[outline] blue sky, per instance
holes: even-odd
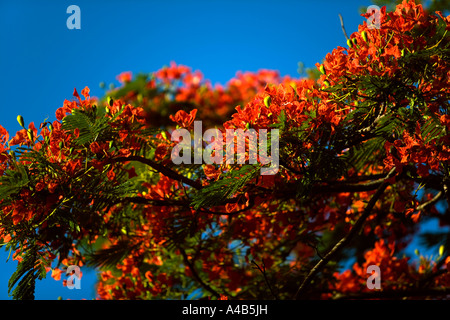
[[[12,135],[20,128],[16,120],[18,114],[23,115],[26,123],[33,121],[37,125],[47,118],[54,121],[56,109],[62,106],[64,99],[71,99],[74,87],[80,90],[88,85],[92,96],[102,96],[104,91],[99,88],[99,82],[116,83],[116,76],[123,71],[142,72],[152,72],[173,61],[202,71],[205,77],[215,83],[225,83],[239,71],[256,71],[260,69],[275,69],[282,75],[298,76],[297,65],[301,60],[306,67],[312,67],[336,46],[346,46],[346,40],[341,30],[338,14],[342,13],[349,36],[365,19],[359,15],[359,8],[370,5],[370,1],[363,0],[329,1],[153,1],[81,1],[17,1],[7,0],[0,2],[0,122]],[[66,299],[92,299],[95,295],[93,284],[96,278],[95,272],[84,267],[81,290],[70,290],[62,286],[62,281],[54,281],[50,276],[37,284],[36,299],[56,299],[59,295]],[[7,281],[15,268],[16,262],[5,263],[8,253],[0,250],[0,299],[10,299],[7,294]],[[73,3],[81,8],[81,30],[69,30],[66,26],[66,21],[69,17],[65,10]]]

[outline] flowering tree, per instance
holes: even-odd
[[[428,236],[429,243],[440,247],[436,258],[420,257],[418,264],[403,254],[404,250],[426,218],[437,218],[442,228],[450,224],[450,107],[450,17],[424,11],[421,5],[404,1],[391,13],[382,8],[380,30],[363,23],[350,37],[347,48],[339,47],[328,54],[322,64],[317,64],[317,77],[298,79],[280,76],[275,72],[239,73],[224,86],[213,86],[198,72],[174,63],[150,75],[120,74],[121,87],[108,91],[102,99],[92,98],[87,87],[56,111],[56,120],[35,125],[17,117],[22,129],[12,137],[0,125],[0,240],[20,264],[10,280],[10,289],[15,299],[33,299],[35,280],[44,278],[49,271],[55,279],[70,265],[99,267],[97,294],[100,299],[141,299],[186,298],[196,290],[213,299],[260,299],[450,297],[449,235],[438,230]],[[222,161],[215,163],[175,164],[171,156],[179,141],[172,136],[175,129],[193,130],[195,120],[202,121],[203,129],[216,128],[225,134],[227,129],[279,130],[279,170],[272,175],[261,175],[262,157],[250,164],[251,146],[248,137],[244,165]],[[380,280],[381,286],[371,286],[368,277]],[[213,142],[226,148],[230,142],[218,139]],[[351,268],[346,263],[351,255],[356,259]],[[210,141],[203,141],[201,147],[206,150]],[[375,265],[375,274],[366,273]]]

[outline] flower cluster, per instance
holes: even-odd
[[[173,63],[149,75],[120,74],[117,78],[122,86],[111,90],[101,99],[91,98],[86,88],[57,110],[54,122],[26,126],[22,118],[17,118],[23,128],[12,139],[0,125],[0,237],[14,253],[14,258],[27,266],[40,266],[60,279],[61,269],[50,269],[51,260],[58,259],[63,265],[87,263],[101,268],[97,291],[99,299],[187,298],[201,287],[202,294],[219,299],[290,298],[294,297],[331,298],[349,294],[370,293],[366,285],[367,268],[373,264],[380,267],[384,291],[402,290],[402,295],[431,286],[445,290],[449,285],[447,248],[442,249],[437,260],[422,258],[417,266],[403,251],[426,216],[436,218],[442,226],[449,225],[449,213],[438,210],[440,201],[446,201],[450,169],[449,131],[450,67],[448,59],[450,19],[440,13],[429,14],[413,1],[403,1],[394,12],[381,11],[381,29],[370,29],[365,22],[349,39],[348,48],[338,47],[317,64],[318,78],[293,79],[268,70],[239,73],[225,85],[213,85],[198,71]],[[171,160],[171,152],[177,143],[171,139],[174,128],[192,129],[196,120],[202,121],[204,129],[217,127],[226,136],[227,129],[245,130],[279,129],[279,171],[274,175],[259,175],[263,157],[250,165],[230,163],[176,165]],[[349,251],[357,261],[350,270],[339,269]],[[246,135],[242,151],[247,161],[251,159],[251,139]],[[230,141],[218,139],[215,143],[231,148]],[[201,152],[206,150],[206,141],[201,141]]]

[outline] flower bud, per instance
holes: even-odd
[[[270,96],[266,96],[264,99],[264,103],[267,108],[269,108],[269,107],[271,103],[271,98]]]
[[[23,116],[19,115],[17,116],[17,120],[19,124],[23,129],[24,127],[24,121]]]
[[[322,74],[326,74],[326,72],[323,63],[321,66],[320,64],[319,70]]]
[[[444,245],[441,245],[439,248],[439,256],[442,256],[444,253],[444,249],[445,249]]]
[[[353,44],[351,39],[348,39],[347,41],[347,45],[351,48],[353,48]]]
[[[367,42],[368,42],[367,33],[366,31],[362,31],[361,35],[364,41]]]
[[[27,130],[27,135],[30,141],[33,141],[33,131],[30,129]]]

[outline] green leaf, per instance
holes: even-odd
[[[101,117],[97,114],[105,111],[102,109],[96,109],[93,115],[89,115],[83,111],[74,109],[71,115],[66,116],[63,120],[63,124],[62,128],[69,131],[73,133],[75,129],[79,129],[79,136],[75,140],[77,144],[82,145],[95,141],[103,130],[105,130],[108,126],[109,117]]]
[[[245,165],[237,170],[232,170],[225,174],[223,179],[211,183],[209,186],[205,187],[196,193],[191,204],[196,209],[203,207],[209,207],[221,204],[225,200],[231,196],[235,195],[245,184],[260,174],[260,166]]]
[[[30,182],[29,177],[27,172],[26,167],[16,162],[16,170],[7,169],[0,178],[0,198],[5,199],[14,194],[18,192]]]
[[[435,116],[431,116],[426,119],[426,123],[421,127],[421,131],[422,139],[423,137],[425,143],[429,143],[430,141],[434,139],[439,138],[445,135],[445,131],[440,122]]]
[[[92,254],[87,256],[87,265],[93,267],[105,267],[110,268],[114,267],[127,256],[131,253],[134,247],[129,245],[131,244],[127,241],[122,240],[108,248],[100,250]]]
[[[32,245],[31,247],[27,249],[23,257],[23,260],[19,263],[17,268],[9,280],[8,285],[8,293],[10,294],[12,289],[13,299],[18,300],[23,300],[34,299],[35,283],[38,278],[40,280],[46,277],[46,272],[45,267],[43,263],[39,263],[39,259],[37,255],[38,248]]]
[[[382,150],[385,142],[385,139],[382,137],[377,137],[367,141],[364,143],[353,146],[349,151],[344,154],[341,158],[345,163],[351,164],[356,171],[357,172],[361,171],[366,165],[370,163],[370,159],[375,159],[375,154],[381,150]]]

